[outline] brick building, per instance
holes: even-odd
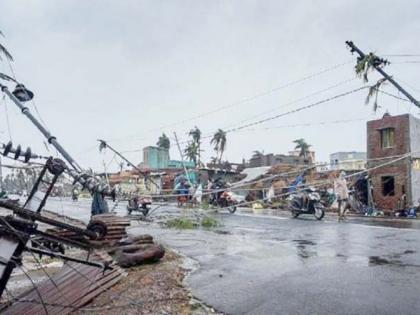
[[[413,204],[417,205],[420,198],[420,120],[408,114],[393,116],[386,114],[381,119],[367,122],[367,147],[368,169],[384,163],[404,154],[411,153],[411,156],[386,166],[381,167],[373,170],[369,173],[371,177],[371,183],[373,190],[373,201],[377,207],[390,210],[395,209]]]

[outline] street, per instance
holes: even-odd
[[[396,220],[369,218],[350,218],[345,222],[337,222],[336,216],[329,214],[321,221],[317,221],[311,215],[292,220],[287,213],[274,210],[265,210],[254,213],[249,209],[240,209],[234,214],[212,212],[222,226],[208,230],[203,229],[181,230],[165,228],[158,223],[133,220],[128,232],[132,235],[151,234],[160,242],[190,258],[188,266],[193,270],[185,282],[195,297],[220,312],[232,314],[418,314],[420,310],[418,295],[420,287],[420,223],[416,220]],[[85,220],[89,217],[89,204],[87,200],[75,203],[51,198],[47,208]],[[169,217],[192,210],[178,208],[174,206],[164,206],[153,212],[151,218]],[[124,205],[120,204],[115,210],[120,215],[125,215]]]
[[[223,226],[215,231],[162,229],[152,224],[142,224],[129,230],[130,234],[150,233],[168,246],[195,260],[199,267],[188,277],[187,282],[195,296],[218,311],[231,314],[418,314],[420,310],[418,295],[420,287],[420,256],[420,235],[417,224],[409,222],[408,228],[398,228],[353,222],[337,222],[331,219],[316,221],[311,217],[296,219],[266,215],[239,214],[217,214]]]

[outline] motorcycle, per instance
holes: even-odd
[[[142,196],[138,197],[131,198],[128,202],[127,209],[129,215],[134,211],[140,211],[145,216],[148,214],[151,208],[152,202],[152,198],[149,196]]]
[[[289,203],[288,207],[291,212],[293,218],[297,218],[300,214],[313,214],[317,220],[321,220],[325,214],[324,206],[321,202],[321,198],[319,193],[313,188],[309,188],[309,189],[298,194],[294,194],[289,197]]]
[[[182,207],[186,205],[188,202],[189,196],[187,195],[179,195],[177,198],[177,205],[178,207]]]
[[[213,199],[211,203],[214,206],[225,208],[231,213],[235,213],[237,209],[237,203],[238,203],[232,192],[228,191],[224,190],[226,191],[221,192],[218,197],[216,195]]]

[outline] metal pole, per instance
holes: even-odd
[[[182,152],[177,136],[176,132],[174,132],[174,135],[181,159],[182,165],[188,182],[191,187],[192,185],[192,183],[191,183],[189,178],[187,169],[185,164],[184,159]]]
[[[390,82],[404,95],[415,105],[420,108],[420,102],[418,101],[399,84],[381,68],[377,65],[373,64],[372,65],[384,78]],[[351,51],[351,52],[355,52],[358,53],[361,58],[363,58],[367,55],[361,51],[352,41],[346,41],[346,44],[350,47]]]
[[[148,177],[147,179],[151,182],[157,187],[160,188],[160,186],[149,177],[151,176],[147,176],[147,174],[137,166],[130,161],[126,158],[120,153],[115,149],[109,145],[106,141],[99,139],[98,141],[102,143],[106,147],[107,147],[113,152],[121,158],[131,166],[135,169],[141,174],[145,176],[145,178]]]
[[[2,192],[3,184],[2,168],[3,167],[2,164],[2,160],[0,155],[0,192]]]
[[[28,108],[23,105],[9,90],[6,86],[0,84],[0,87],[3,92],[17,105],[24,115],[28,117],[28,118],[40,131],[47,139],[49,143],[53,145],[57,150],[68,162],[75,170],[79,171],[83,170],[75,161],[69,154],[57,141],[56,137],[53,136],[30,112]]]
[[[103,161],[104,170],[105,174],[105,178],[108,185],[109,185],[109,180],[107,170],[106,164],[104,159]]]

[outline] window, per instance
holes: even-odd
[[[394,196],[395,194],[395,178],[392,176],[383,176],[381,180],[382,180],[382,192],[383,196]]]
[[[394,146],[395,142],[395,129],[393,128],[388,128],[380,130],[381,134],[381,142],[382,148],[391,148]]]

